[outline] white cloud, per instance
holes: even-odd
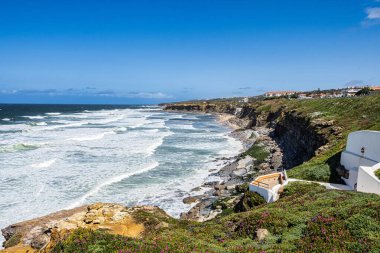
[[[156,99],[161,98],[159,99],[166,98],[172,98],[171,96],[161,92],[130,92],[129,94],[128,92],[128,97],[139,98],[154,98]]]
[[[25,95],[54,96],[83,96],[104,97],[116,97],[135,98],[156,99],[171,98],[173,97],[162,92],[133,92],[117,91],[109,89],[107,90],[85,89],[80,89],[70,88],[65,90],[49,89],[22,89],[18,90],[14,89],[4,89],[0,90],[0,94],[7,95],[14,95],[12,94]]]
[[[0,94],[14,94],[18,92],[18,90],[7,90],[3,89],[5,90],[0,90]]]
[[[375,20],[380,19],[380,7],[371,7],[366,9],[367,15],[367,19],[371,20]]]

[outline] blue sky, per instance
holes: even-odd
[[[304,90],[343,87],[348,84],[359,84],[380,85],[380,1],[339,0],[298,0],[286,1],[224,0],[122,1],[84,1],[0,0],[0,102],[35,103],[154,103],[189,99],[256,95],[271,90]]]

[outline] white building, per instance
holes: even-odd
[[[288,183],[286,172],[286,171],[282,172],[272,173],[270,174],[257,177],[254,181],[252,181],[249,185],[249,190],[253,192],[255,192],[262,196],[268,203],[273,202],[279,199],[279,194],[285,185],[289,184]]]
[[[345,89],[342,91],[343,95],[343,96],[348,97],[353,97],[357,95],[355,94],[363,88],[361,87],[347,87],[349,88]]]
[[[380,168],[380,131],[370,131],[367,130],[363,131],[357,131],[349,134],[345,151],[342,152],[340,164],[345,168],[339,170],[339,173],[348,186],[355,190],[362,192],[375,193],[380,194],[380,180],[375,176],[374,172]]]
[[[268,92],[264,93],[264,96],[267,97],[274,97],[289,96],[294,94],[297,92],[291,91],[276,91],[272,92]]]
[[[241,99],[240,98],[239,102],[244,103],[248,103],[249,102],[249,98],[247,97],[245,97]]]

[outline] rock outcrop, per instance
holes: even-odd
[[[91,205],[79,207],[74,209],[61,211],[42,217],[14,224],[2,229],[2,233],[6,240],[4,244],[5,248],[2,252],[48,252],[53,247],[55,242],[65,237],[69,231],[79,228],[100,229],[104,230],[112,234],[116,234],[134,238],[141,236],[145,228],[143,223],[135,220],[134,215],[135,211],[143,210],[146,212],[158,212],[162,213],[163,211],[156,207],[145,206],[141,207],[128,208],[118,204],[96,203]],[[161,224],[156,224],[157,229],[168,227],[166,222]]]

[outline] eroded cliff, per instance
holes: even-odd
[[[332,135],[341,137],[340,128],[334,126],[334,122],[315,117],[312,115],[306,115],[294,109],[289,110],[286,104],[273,109],[269,108],[263,109],[254,105],[243,106],[224,104],[171,104],[165,106],[165,110],[195,111],[209,113],[225,113],[235,115],[240,122],[241,127],[247,129],[247,128],[266,127],[271,130],[270,136],[276,141],[281,148],[283,153],[283,164],[284,168],[288,169],[303,163],[311,158],[322,149],[327,149]]]

